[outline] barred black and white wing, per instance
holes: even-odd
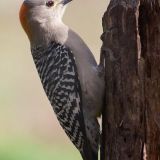
[[[47,48],[39,47],[32,49],[32,53],[42,84],[48,98],[61,125],[75,146],[76,146],[83,156],[85,147],[83,146],[87,143],[85,127],[83,116],[83,112],[81,107],[82,103],[81,92],[80,82],[78,78],[77,68],[75,62],[73,55],[69,48],[63,45],[52,42]]]

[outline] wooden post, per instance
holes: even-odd
[[[107,10],[103,17],[103,26],[104,32],[102,36],[103,43],[102,48],[102,58],[105,62],[105,69],[106,89],[105,104],[103,112],[102,131],[101,160],[143,160],[145,150],[146,150],[147,160],[160,160],[160,4],[159,0],[111,0],[111,1]]]

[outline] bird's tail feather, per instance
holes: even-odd
[[[82,156],[83,160],[98,160],[98,154],[92,153],[93,154],[88,154],[87,152],[87,154]]]
[[[98,160],[98,152],[96,153],[91,147],[87,146],[87,148],[86,146],[84,151],[83,149],[83,153],[81,153],[83,160]]]

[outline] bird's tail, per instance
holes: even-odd
[[[83,153],[81,153],[83,160],[98,160],[98,151],[97,153],[90,147],[89,146],[85,147],[85,149],[83,151]]]
[[[83,160],[98,160],[98,154],[95,154],[94,152],[90,154],[88,152],[86,155],[82,155]]]

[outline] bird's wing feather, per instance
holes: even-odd
[[[82,103],[81,88],[74,57],[70,49],[63,45],[56,43],[51,43],[46,49],[38,48],[32,49],[32,53],[38,72],[43,86],[47,96],[53,108],[62,127],[73,143],[79,150],[83,155],[84,149],[84,145],[86,145],[86,134],[83,114],[82,107],[81,109]]]

